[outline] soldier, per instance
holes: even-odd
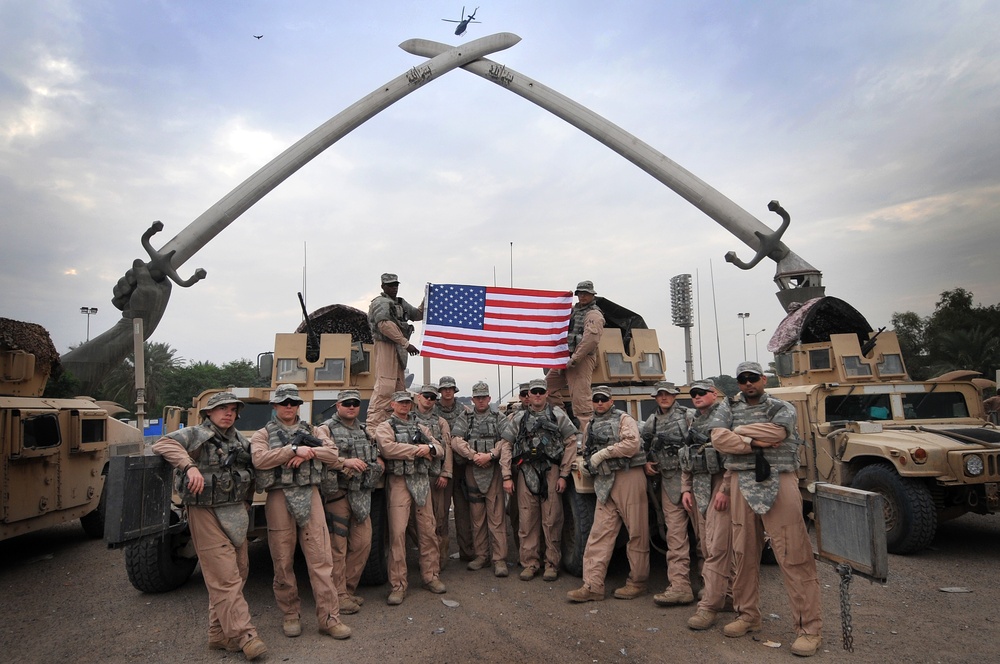
[[[733,542],[735,563],[733,590],[737,619],[725,626],[724,632],[727,637],[738,637],[761,630],[761,615],[759,605],[759,567],[765,531],[769,534],[788,596],[797,637],[790,650],[798,656],[813,656],[821,643],[822,620],[818,579],[812,547],[804,521],[796,471],[799,465],[798,446],[802,443],[797,431],[795,407],[764,392],[766,380],[761,367],[757,362],[744,362],[738,365],[736,375],[740,393],[732,405],[733,430],[713,437],[714,447],[727,455],[724,463],[731,474]]]
[[[593,476],[597,501],[592,526],[583,557],[583,586],[567,593],[567,598],[574,602],[603,601],[606,572],[619,531],[624,524],[628,535],[626,548],[630,569],[625,585],[615,590],[614,598],[629,600],[645,594],[649,572],[649,526],[645,476],[643,470],[646,460],[636,422],[630,415],[615,408],[609,386],[594,387],[592,400],[595,414],[584,430],[584,458]]]
[[[731,573],[731,525],[729,503],[730,486],[719,454],[713,446],[713,432],[727,433],[733,421],[727,401],[719,398],[712,379],[703,379],[692,384],[689,393],[698,413],[690,426],[686,444],[680,451],[682,474],[682,503],[695,520],[704,562],[702,572],[704,591],[696,612],[688,621],[689,629],[704,630],[715,624],[717,614],[725,608]]]
[[[268,651],[253,625],[243,591],[248,572],[247,530],[249,525],[248,505],[253,489],[253,475],[248,442],[234,426],[244,404],[231,392],[221,392],[212,396],[200,412],[204,420],[200,425],[185,428],[161,438],[151,448],[181,473],[178,489],[186,511],[193,544],[198,557],[209,598],[208,648],[213,650],[242,651],[247,660],[254,660]]]
[[[666,529],[668,587],[661,593],[654,595],[653,600],[659,606],[691,604],[694,600],[690,577],[690,545],[688,530],[690,521],[688,512],[681,503],[681,473],[679,451],[684,444],[693,415],[692,410],[675,403],[679,390],[670,383],[662,380],[655,385],[653,396],[657,404],[657,409],[642,425],[640,433],[648,457],[643,471],[650,477],[660,476],[661,505]]]
[[[420,389],[415,400],[417,409],[412,413],[418,424],[427,427],[434,439],[440,442],[444,449],[443,457],[435,458],[430,465],[431,489],[431,496],[435,521],[435,533],[440,559],[440,568],[444,569],[447,563],[449,543],[448,524],[449,502],[446,497],[453,480],[453,452],[451,448],[451,435],[449,423],[436,413],[435,405],[439,395],[438,388],[431,384],[424,384]]]
[[[268,531],[268,542],[274,569],[273,589],[277,605],[283,614],[283,632],[287,638],[301,635],[300,610],[301,606],[293,565],[297,539],[305,557],[316,607],[319,631],[336,639],[348,639],[351,634],[350,628],[340,622],[337,589],[334,585],[331,546],[320,489],[325,473],[324,464],[337,471],[343,467],[334,444],[325,434],[299,418],[299,407],[303,402],[294,383],[277,386],[270,401],[275,417],[251,437],[251,450],[257,473],[257,489],[267,491],[265,509]]]
[[[591,379],[597,363],[597,351],[604,329],[605,320],[603,314],[595,301],[596,292],[592,281],[581,281],[576,288],[575,294],[579,303],[573,307],[572,315],[567,339],[570,357],[565,368],[550,370],[547,376],[547,387],[549,394],[549,403],[553,406],[563,406],[566,400],[564,390],[568,389],[574,417],[578,420],[578,425],[581,430],[592,415],[593,409],[591,398]]]
[[[540,529],[545,539],[545,566],[543,579],[550,582],[558,579],[558,568],[561,561],[561,542],[563,523],[561,494],[565,491],[576,450],[577,430],[563,410],[546,403],[546,381],[540,378],[529,382],[529,409],[517,412],[501,434],[506,443],[501,451],[501,468],[504,492],[514,495],[515,483],[512,477],[512,467],[517,469],[518,532],[520,543],[521,580],[528,581],[535,577],[540,567]]]
[[[405,390],[405,372],[408,355],[418,355],[419,351],[409,340],[414,328],[409,322],[423,319],[424,304],[414,307],[397,295],[399,283],[397,275],[385,272],[381,276],[382,292],[370,304],[368,318],[374,340],[373,355],[375,381],[367,415],[367,428],[373,432],[377,425],[386,419],[391,395],[394,391]]]
[[[390,548],[389,579],[392,588],[387,601],[388,605],[400,605],[404,600],[408,586],[406,560],[405,535],[411,507],[414,502],[418,535],[420,570],[424,588],[436,594],[446,593],[446,586],[439,580],[440,558],[435,532],[435,520],[432,504],[428,499],[430,492],[430,465],[434,460],[443,458],[444,449],[425,426],[421,425],[411,416],[412,398],[408,391],[397,391],[392,398],[393,415],[377,427],[374,435],[387,467],[387,481]]]
[[[355,593],[368,558],[372,543],[372,523],[369,517],[372,491],[384,471],[384,462],[378,455],[378,449],[358,420],[361,402],[360,393],[352,388],[339,391],[336,403],[336,414],[320,426],[320,433],[329,435],[336,445],[343,467],[336,475],[337,487],[334,491],[324,490],[325,508],[331,523],[331,545],[334,583],[337,589],[341,614],[352,614],[358,611],[363,600]]]
[[[460,560],[470,561],[475,557],[468,491],[465,480],[466,460],[456,454],[453,458],[453,478],[449,481],[444,493],[445,504],[452,506]],[[456,420],[462,415],[469,412],[469,408],[456,400],[456,394],[459,390],[455,379],[450,376],[442,376],[438,382],[439,398],[435,406],[435,412],[446,420],[453,433]],[[446,553],[449,547],[447,541],[442,546]],[[444,536],[447,540],[447,529]]]
[[[490,397],[488,384],[481,381],[474,384],[471,392],[475,409],[457,418],[453,429],[451,442],[455,455],[471,461],[465,465],[466,477],[474,536],[475,558],[466,565],[468,570],[479,570],[486,566],[491,548],[494,573],[496,577],[507,577],[509,572],[506,562],[507,548],[505,508],[500,463],[503,448],[501,434],[505,420],[490,408]]]

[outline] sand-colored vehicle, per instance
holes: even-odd
[[[310,316],[315,332],[277,333],[273,352],[263,353],[259,359],[259,370],[272,383],[267,387],[220,387],[207,390],[195,397],[189,409],[172,408],[165,418],[167,432],[175,430],[185,421],[193,425],[200,421],[200,410],[214,394],[223,391],[232,392],[245,404],[237,424],[242,433],[248,438],[271,419],[272,407],[269,402],[277,385],[289,383],[297,385],[302,399],[300,417],[317,425],[330,418],[340,390],[358,389],[362,398],[360,421],[364,421],[375,378],[369,372],[372,346],[365,313],[336,304]],[[108,515],[115,524],[105,539],[111,547],[124,547],[127,574],[134,587],[145,592],[166,592],[182,585],[192,573],[197,561],[180,502],[174,491],[176,472],[157,456],[148,455],[122,460],[112,471],[111,478],[115,506]],[[382,485],[373,492],[371,513],[373,532],[372,552],[362,578],[364,585],[380,585],[388,579],[385,497]],[[257,492],[252,501],[248,537],[252,540],[267,537],[267,528],[264,507],[265,493]],[[145,505],[149,511],[117,509],[121,505]]]
[[[46,330],[39,325],[0,318],[0,540],[78,519],[89,536],[99,538],[104,533],[105,477],[110,456],[139,452],[142,448],[142,432],[116,419],[108,412],[119,409],[113,404],[100,404],[89,398],[55,399],[42,397],[49,378],[59,365],[59,357]]]

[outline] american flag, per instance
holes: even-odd
[[[550,291],[448,284],[428,284],[426,317],[424,322],[421,356],[524,367],[559,368],[564,366],[569,358],[567,335],[572,308],[572,293],[568,291]]]

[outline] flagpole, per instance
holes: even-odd
[[[513,278],[513,243],[514,242],[510,241],[510,286],[512,289],[514,285]],[[514,371],[514,367],[513,365],[510,366],[511,384],[511,388],[510,393],[513,395],[515,392]],[[498,397],[498,408],[499,406],[499,401],[501,397]]]

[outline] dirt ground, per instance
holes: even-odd
[[[410,566],[411,590],[402,607],[385,605],[386,587],[361,588],[365,603],[360,613],[343,619],[354,631],[350,641],[336,642],[315,632],[305,568],[297,567],[303,600],[303,636],[285,639],[271,591],[271,566],[266,543],[251,544],[251,575],[245,591],[255,622],[270,650],[267,661],[436,662],[738,662],[743,663],[795,661],[788,647],[795,638],[777,566],[762,569],[763,630],[756,638],[726,639],[721,628],[730,613],[712,630],[695,633],[684,626],[694,607],[656,608],[649,596],[631,601],[614,600],[609,592],[623,583],[627,570],[623,555],[616,555],[609,574],[607,601],[580,605],[567,603],[564,593],[579,586],[578,579],[563,575],[554,583],[519,581],[515,565],[509,578],[495,579],[489,569],[470,573],[455,559],[441,575],[449,590],[441,597],[420,589],[413,555]],[[134,589],[126,578],[122,554],[84,536],[77,522],[0,542],[0,659],[6,662],[111,662],[140,661],[238,662],[243,655],[206,651],[207,596],[198,571],[180,590],[161,595],[145,595]],[[855,577],[849,589],[854,653],[842,650],[839,578],[829,563],[819,563],[824,613],[824,642],[818,657],[828,661],[879,662],[988,662],[1000,660],[1000,574],[1000,518],[969,515],[942,525],[932,548],[912,557],[890,556],[890,579],[884,586]],[[650,588],[657,592],[666,584],[663,557],[654,554]],[[943,592],[941,588],[964,588],[970,592]],[[441,599],[458,601],[459,607],[449,608]],[[781,644],[778,649],[764,646],[767,641]]]

